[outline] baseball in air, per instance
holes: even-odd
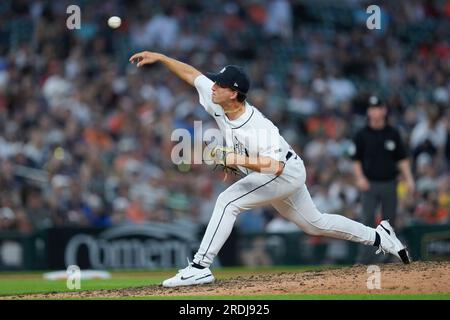
[[[113,16],[108,19],[108,24],[111,28],[115,29],[119,27],[120,27],[121,23],[121,18],[117,16]]]

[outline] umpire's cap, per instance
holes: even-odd
[[[245,73],[241,67],[234,65],[228,65],[223,68],[219,73],[206,73],[207,77],[221,86],[228,87],[242,94],[246,95],[248,91],[250,86],[250,82],[248,77]]]
[[[375,95],[371,95],[368,100],[368,107],[386,107],[386,105],[384,101],[382,99]]]

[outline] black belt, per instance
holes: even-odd
[[[287,161],[295,154],[293,152],[289,151],[288,152],[286,156],[286,161]],[[294,157],[297,158],[297,157],[298,156]]]

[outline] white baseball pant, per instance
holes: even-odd
[[[322,213],[318,211],[305,184],[306,174],[304,164],[300,157],[294,154],[287,162],[281,176],[276,176],[272,174],[264,174],[253,172],[236,182],[219,195],[212,215],[198,251],[194,257],[194,263],[205,267],[209,267],[229,236],[239,213],[251,209],[270,204],[283,216],[294,223],[307,234],[348,240],[368,245],[373,245],[375,238],[375,229],[369,227],[340,215]]]

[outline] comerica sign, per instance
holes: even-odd
[[[163,242],[158,240],[116,239],[109,240],[97,239],[91,236],[82,234],[76,236],[68,243],[65,254],[65,261],[66,265],[76,265],[77,261],[77,255],[81,247],[85,246],[87,250],[90,265],[96,269],[105,269],[146,268],[148,269],[167,268],[181,265],[186,259],[181,259],[181,257],[188,257],[191,255],[186,244],[176,240],[171,240]]]
[[[170,268],[182,266],[186,263],[186,257],[192,257],[192,251],[198,247],[198,241],[194,234],[190,234],[181,228],[172,226],[156,225],[141,225],[143,226],[130,225],[117,227],[103,231],[97,235],[92,235],[80,233],[73,236],[69,241],[66,246],[64,254],[64,260],[66,265],[76,265],[80,264],[79,258],[82,253],[86,255],[88,265],[93,268],[98,269],[117,269],[136,268],[149,269]]]
[[[153,225],[128,225],[111,228],[104,231],[96,235],[80,233],[70,238],[65,248],[64,255],[64,259],[65,265],[79,265],[83,255],[85,260],[84,264],[96,269],[119,269],[134,268],[153,269],[178,267],[184,265],[186,261],[186,257],[191,257],[193,252],[198,246],[198,241],[193,233],[186,232],[186,229],[180,227],[169,225]]]
[[[48,269],[60,269],[72,265],[77,265],[84,269],[154,269],[179,267],[185,265],[187,257],[191,257],[198,247],[199,243],[197,228],[185,224],[150,223],[138,225],[122,225],[106,229],[86,228],[82,229],[76,228],[54,228],[47,230],[46,234],[48,265]]]

